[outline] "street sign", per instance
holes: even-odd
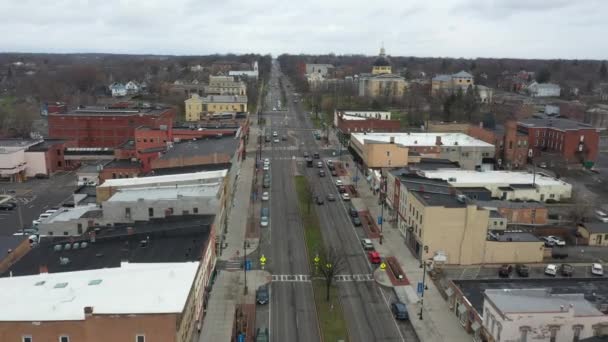
[[[422,282],[418,282],[417,285],[417,293],[422,294],[423,292],[423,284]]]
[[[245,268],[247,271],[251,270],[252,266],[252,263],[250,259],[247,259],[245,262]]]
[[[320,261],[320,259],[318,255],[316,255],[314,259],[313,259],[315,264],[318,264]]]
[[[378,216],[377,219],[378,224],[382,224],[382,218],[383,220],[382,216]]]
[[[242,334],[242,333],[238,335],[237,342],[245,342],[246,340],[246,334]]]
[[[265,265],[265,264],[267,260],[263,254],[260,259],[260,261],[261,265]]]
[[[383,262],[380,264],[380,268],[383,270],[387,269],[386,268],[386,264],[387,263]]]

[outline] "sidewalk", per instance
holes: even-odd
[[[220,271],[214,284],[201,333],[197,340],[201,342],[212,341],[230,341],[233,333],[235,316],[235,311],[238,304],[251,304],[255,305],[255,294],[258,287],[269,282],[272,276],[267,272],[259,270],[247,271],[247,276],[248,294],[244,295],[244,276],[243,271]]]
[[[379,244],[378,238],[373,240],[376,249],[382,257],[391,256],[396,257],[403,269],[411,285],[392,287],[401,302],[407,303],[411,322],[418,336],[421,341],[472,341],[472,336],[468,334],[458,322],[457,317],[449,308],[447,303],[439,293],[427,273],[425,283],[429,289],[425,290],[422,320],[418,317],[420,310],[420,298],[416,290],[417,282],[422,282],[423,272],[419,260],[414,257],[406,245],[404,238],[398,230],[395,223],[384,221],[383,228],[383,245]],[[373,218],[380,216],[381,208],[378,202],[378,196],[374,195],[364,177],[360,177],[357,188],[360,198],[352,203],[356,205],[365,205]],[[349,182],[355,171],[355,167],[350,155],[345,155],[342,160],[350,162],[349,174],[346,178]],[[379,282],[386,286],[390,286],[382,276],[376,276]],[[358,211],[366,209],[357,207]],[[384,213],[386,218],[387,214],[386,207]]]

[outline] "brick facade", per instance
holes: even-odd
[[[345,120],[340,117],[337,117],[338,123],[337,127],[343,134],[347,134],[359,132],[399,132],[401,128],[401,124],[399,120],[386,120],[376,119],[354,120]]]

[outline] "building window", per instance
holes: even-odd
[[[532,329],[528,326],[524,326],[520,327],[520,341],[523,342],[527,342],[528,332]]]
[[[126,209],[125,207],[125,216],[128,218],[132,217],[131,216],[131,208],[127,207]]]
[[[32,336],[28,335],[27,336],[23,336],[22,338],[22,342],[31,342],[33,341]]]
[[[135,342],[145,342],[145,335],[137,335],[136,338]]]
[[[148,208],[148,211],[149,217],[153,217],[154,215],[154,208]]]
[[[387,158],[388,157],[390,157],[390,151],[386,151]]]
[[[550,334],[550,342],[556,342],[557,340],[557,333],[559,329],[559,326],[549,326]]]
[[[194,214],[198,214],[198,208],[194,207],[196,208],[193,208],[193,212]]]
[[[503,324],[497,323],[497,332],[496,341],[499,342],[500,342],[501,337],[502,325]]]
[[[62,167],[62,162],[60,161],[58,161],[57,164],[58,167]]]
[[[69,232],[68,231],[64,231],[63,234],[64,236],[68,236],[69,234]]]
[[[584,327],[583,325],[574,325],[573,328],[573,342],[577,342],[580,340],[580,336],[582,331]]]
[[[69,336],[65,335],[61,335],[63,336],[60,336],[59,341],[60,342],[70,342]]]
[[[82,234],[83,230],[82,224],[80,223],[78,223],[77,226],[77,231],[79,235]]]
[[[62,155],[61,154],[61,150],[57,149],[59,150],[56,150],[58,156]]]

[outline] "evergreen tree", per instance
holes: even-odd
[[[608,71],[606,66],[606,62],[604,61],[602,61],[600,69],[600,77],[602,80],[606,80],[608,77]]]

